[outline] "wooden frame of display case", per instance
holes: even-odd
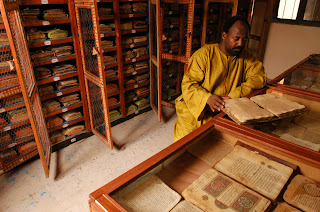
[[[201,140],[212,132],[216,132],[218,135],[228,139],[234,144],[238,141],[242,142],[267,153],[291,163],[299,166],[301,173],[312,178],[319,179],[320,169],[320,159],[319,155],[309,155],[310,152],[304,152],[305,148],[288,149],[287,143],[280,139],[275,139],[275,137],[264,134],[250,128],[240,126],[232,121],[222,118],[225,114],[222,112],[211,120],[197,129],[158,153],[131,169],[117,178],[108,183],[90,194],[89,205],[92,212],[115,211],[127,211],[110,196],[116,192],[117,192],[144,175],[151,171],[157,172],[156,170],[164,168],[191,145],[196,142]],[[254,95],[267,90],[263,89],[250,94]]]

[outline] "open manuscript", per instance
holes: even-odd
[[[266,122],[278,119],[285,118],[297,115],[303,113],[305,110],[305,106],[300,104],[296,102],[291,101],[279,95],[273,93],[269,93],[252,97],[249,99],[245,97],[241,98],[233,99],[228,99],[224,100],[225,106],[222,110],[234,121],[239,124],[246,124],[260,122]]]

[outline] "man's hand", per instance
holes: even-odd
[[[222,111],[220,110],[224,107],[224,103],[225,104],[223,100],[220,96],[216,95],[213,95],[208,98],[207,103],[212,111],[213,112],[218,111]],[[224,96],[223,98],[225,98]]]

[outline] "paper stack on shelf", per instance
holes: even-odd
[[[141,99],[134,102],[134,104],[137,105],[137,106],[139,109],[144,107],[148,105],[149,105],[149,100],[144,98]]]
[[[49,117],[46,119],[46,124],[47,128],[51,128],[62,124],[63,123],[63,119],[59,117],[56,115]]]
[[[116,77],[117,75],[117,71],[113,70],[109,69],[111,70],[106,70],[105,73],[105,77],[108,78]]]
[[[102,40],[101,43],[101,48],[104,49],[109,47],[113,47],[114,43],[112,40]]]
[[[50,133],[50,137],[51,143],[55,143],[64,139],[65,137],[65,135],[60,131],[57,131],[53,132],[51,135]]]
[[[106,33],[111,32],[114,27],[113,27],[109,25],[103,24],[99,24],[100,32],[102,33]]]
[[[34,73],[37,80],[39,80],[47,78],[52,76],[51,71],[51,70],[45,67],[37,67],[34,69]]]
[[[51,29],[53,30],[49,30],[46,32],[49,39],[59,39],[68,37],[68,32],[67,30],[57,29]]]
[[[7,106],[18,103],[19,102],[20,102],[24,101],[23,96],[20,92],[19,94],[14,95],[4,99],[2,99],[2,102],[3,106]]]
[[[73,94],[69,94],[61,97],[58,97],[58,99],[64,106],[68,106],[73,104],[81,102],[80,101],[79,94],[77,93],[71,93]]]
[[[76,67],[74,65],[70,64],[59,64],[61,65],[56,65],[52,67],[51,68],[52,72],[56,75],[60,75],[65,74],[76,71]]]
[[[40,30],[39,30],[36,28],[31,28],[26,31],[26,33],[27,41],[30,42],[36,42],[46,40],[46,36],[44,32]]]
[[[9,40],[7,36],[7,33],[5,32],[1,32],[0,35],[0,46],[5,46],[9,45]]]
[[[134,58],[135,58],[135,53],[134,55],[133,51],[129,50],[127,51],[123,51],[122,55],[123,53],[123,59],[126,61],[128,61]]]
[[[30,54],[32,61],[36,62],[37,61],[45,60],[53,57],[54,55],[54,53],[52,51],[48,50],[34,50],[36,51],[31,51]]]
[[[45,10],[43,13],[43,18],[46,20],[50,20],[63,19],[68,18],[68,15],[61,9],[48,9],[50,10]]]
[[[30,142],[23,144],[19,145],[18,150],[18,152],[22,155],[24,155],[36,149],[37,149],[37,147],[36,142],[32,141],[34,142]]]
[[[115,91],[119,90],[119,86],[118,85],[113,83],[110,83],[106,85],[107,91],[107,93],[111,93]]]
[[[147,28],[148,26],[148,22],[143,21],[139,21],[135,20],[133,23],[133,28],[140,29]]]
[[[69,55],[73,53],[73,47],[70,45],[65,45],[61,46],[56,46],[50,47],[47,49],[53,52],[55,57],[57,57]]]
[[[78,79],[76,78],[69,78],[67,79],[58,81],[57,84],[57,89],[59,90],[63,90],[72,88],[77,87],[79,86]]]
[[[72,110],[70,111],[69,111],[65,113],[64,113],[60,116],[66,121],[71,121],[82,117],[82,116],[81,112],[73,110]]]
[[[115,57],[109,56],[103,56],[103,60],[105,65],[112,64],[112,63],[116,63],[117,61]]]
[[[143,87],[141,88],[135,89],[134,92],[138,95],[143,95],[144,94],[149,93],[149,89],[147,87]]]
[[[4,146],[10,144],[13,140],[9,133],[8,132],[4,132],[0,134],[0,146]]]
[[[0,116],[0,127],[2,127],[8,124],[8,123],[5,118],[4,118]]]
[[[53,99],[52,99],[42,102],[43,112],[45,114],[51,112],[52,112],[61,108],[60,103],[57,101]]]
[[[29,118],[28,115],[27,110],[24,106],[23,108],[21,108],[9,111],[8,112],[7,114],[10,121],[10,123],[16,123],[20,122],[24,120],[27,120]]]
[[[140,48],[133,49],[133,53],[135,54],[135,57],[139,57],[143,56],[148,55],[149,51],[148,52],[148,48],[144,47],[140,47]]]
[[[19,85],[19,80],[17,75],[13,74],[7,74],[9,75],[4,75],[0,77],[0,89],[7,88],[7,87],[11,87]]]
[[[132,3],[132,8],[134,13],[146,13],[148,12],[147,8],[148,10],[148,6],[146,2],[139,2],[135,3]]]
[[[135,71],[135,70],[132,64],[131,64],[124,66],[123,69],[124,74],[129,74]]]
[[[131,103],[127,109],[127,114],[130,114],[134,112],[138,109],[137,106],[136,106],[132,104]]]
[[[149,63],[146,61],[141,61],[143,62],[138,62],[134,63],[134,66],[136,70],[147,68],[149,68]]]
[[[46,84],[45,85],[41,85],[38,87],[39,95],[42,96],[50,94],[54,92],[54,87],[52,85]]]
[[[138,84],[148,81],[150,77],[149,74],[142,74],[144,75],[139,75],[134,77],[134,78],[137,83]]]
[[[33,133],[32,129],[30,125],[27,125],[22,128],[18,129],[14,131],[15,136],[19,139],[31,136],[33,135]]]
[[[122,14],[126,14],[134,12],[132,10],[132,5],[129,3],[122,3],[124,4],[120,4],[119,7],[119,13]]]
[[[125,80],[125,87],[129,87],[135,85],[136,83],[137,82],[133,79],[129,79],[131,78]]]
[[[0,154],[0,158],[2,162],[3,164],[4,162],[4,164],[14,160],[14,159],[18,158],[17,152],[13,149],[9,149],[7,150],[5,151],[7,152],[1,152]]]
[[[26,8],[21,11],[21,14],[24,21],[35,21],[39,20],[40,10],[41,9],[36,8],[34,9]]]
[[[116,98],[112,97],[110,98],[108,98],[108,106],[110,106],[114,105],[118,103],[118,100]]]
[[[100,7],[98,9],[98,16],[103,16],[110,15],[112,11],[112,8],[108,8]]]
[[[85,130],[85,129],[84,125],[76,125],[69,127],[62,130],[62,133],[66,136],[72,136],[81,132]]]

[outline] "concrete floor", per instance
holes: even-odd
[[[173,128],[177,117],[174,110],[167,107],[163,107],[165,114],[162,123],[158,121],[156,116],[153,111],[150,111],[116,126],[112,128],[112,132],[115,148],[111,150],[95,136],[90,137],[83,141],[69,146],[52,154],[50,176],[49,178],[45,178],[41,162],[39,159],[33,161],[15,169],[10,172],[0,176],[0,211],[15,212],[31,211],[62,212],[84,212],[89,211],[88,201],[89,194],[128,170],[165,148],[173,142]]]

